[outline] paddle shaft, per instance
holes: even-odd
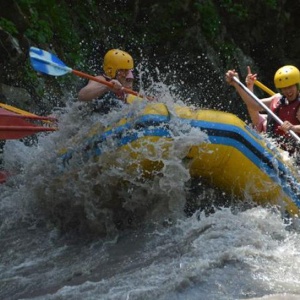
[[[271,90],[266,86],[259,81],[257,79],[256,81],[255,79],[254,84],[260,88],[271,96],[275,95],[276,93]]]
[[[267,106],[252,92],[243,84],[240,81],[237,77],[233,77],[233,79],[247,94],[251,97],[267,112],[278,124],[282,125],[283,123],[283,121]],[[289,133],[299,142],[300,142],[300,138],[294,131],[290,130],[289,129]]]
[[[10,105],[2,103],[0,103],[0,107],[12,112],[19,114],[19,115],[33,119],[41,120],[45,122],[49,122],[56,121],[56,119],[51,117],[45,117],[39,116],[34,114],[20,109]]]
[[[4,126],[0,125],[0,139],[3,140],[20,139],[40,132],[44,132],[55,131],[55,129],[50,127],[44,127],[38,126],[34,127],[30,126]]]
[[[94,81],[105,85],[111,88],[113,88],[113,84],[110,82],[85,73],[77,70],[72,69],[72,71],[71,71],[74,75]],[[137,92],[127,88],[123,87],[120,89],[124,92],[128,94],[131,94],[135,96],[140,97],[144,97]],[[150,97],[146,96],[147,99],[151,101],[154,100]]]
[[[111,88],[113,88],[113,83],[90,75],[80,71],[75,70],[67,66],[57,57],[53,54],[44,50],[34,47],[30,47],[29,55],[30,57],[31,63],[34,69],[39,72],[50,75],[55,76],[60,76],[64,75],[68,73],[72,73],[77,76],[98,82]],[[122,86],[121,90],[126,93],[142,98],[144,97],[151,101],[155,100],[152,97],[144,96],[133,90],[123,87]]]

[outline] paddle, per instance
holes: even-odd
[[[29,52],[31,63],[34,69],[39,72],[50,75],[55,76],[60,76],[64,75],[68,73],[72,73],[77,76],[98,82],[107,86],[113,88],[113,84],[111,82],[97,78],[88,74],[73,69],[67,66],[58,58],[53,54],[44,50],[34,47],[30,47],[30,52]],[[137,92],[127,88],[122,87],[122,89],[125,93],[134,95],[140,97],[144,97]],[[151,97],[147,97],[148,100],[151,100]]]
[[[0,139],[3,140],[15,139],[19,139],[32,135],[36,133],[48,131],[54,131],[56,130],[50,127],[46,127],[33,125],[23,126],[4,126],[0,125]]]
[[[259,81],[257,79],[256,81],[255,79],[254,84],[260,88],[271,96],[275,95],[276,93],[271,90]]]
[[[251,97],[267,112],[278,124],[282,125],[283,123],[283,121],[270,109],[252,92],[243,84],[242,84],[238,78],[234,76],[233,79],[247,94]],[[300,138],[294,131],[290,130],[289,129],[289,133],[299,142],[300,142]]]
[[[45,117],[39,116],[34,114],[20,109],[10,105],[2,103],[0,103],[0,108],[4,108],[4,109],[21,115],[26,117],[34,119],[41,120],[47,123],[55,121],[58,121],[54,118],[50,117]]]
[[[39,116],[35,114],[25,111],[7,104],[1,103],[0,104],[0,108],[2,108],[8,111],[10,111],[20,115],[20,117],[26,118],[27,119],[31,119],[45,121],[49,121],[46,123],[52,122],[56,122],[57,120],[57,119],[53,117],[49,117]],[[1,112],[0,114],[1,116]]]
[[[0,139],[19,139],[33,134],[38,132],[45,131],[54,131],[58,129],[55,127],[48,127],[40,126],[31,123],[26,120],[44,120],[44,117],[35,116],[25,116],[16,114],[12,112],[7,111],[6,109],[0,108]]]
[[[7,171],[1,170],[0,171],[0,184],[5,183],[7,179],[10,175]]]

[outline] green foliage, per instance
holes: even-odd
[[[47,22],[42,20],[37,20],[36,16],[34,14],[31,19],[33,24],[30,28],[26,30],[25,34],[28,38],[37,42],[37,43],[41,43],[45,44],[46,43],[50,43],[53,36],[53,33]]]
[[[168,41],[171,45],[172,42],[177,43],[178,40],[183,40],[187,29],[191,23],[193,19],[188,13],[185,1],[179,0],[174,0],[172,1],[166,1],[162,3],[151,3],[151,5],[145,6],[141,8],[140,14],[139,14],[142,20],[142,23],[140,19],[137,28],[140,33],[140,35],[135,34],[135,37],[142,37],[140,43],[148,45],[163,45]]]
[[[240,19],[248,18],[249,14],[249,12],[245,5],[241,3],[235,3],[238,1],[232,0],[223,0],[221,1],[220,2],[220,6],[225,9],[228,13],[233,15]],[[270,0],[268,1],[272,1],[274,0]]]
[[[30,25],[25,34],[29,39],[39,46],[44,47],[43,45],[50,45],[60,58],[73,66],[83,65],[85,52],[81,48],[81,41],[80,34],[83,32],[90,32],[94,35],[94,30],[90,27],[95,23],[89,16],[92,10],[87,8],[90,6],[80,3],[68,4],[68,1],[44,0],[19,0],[19,4],[22,10],[26,15],[29,20]],[[59,81],[67,81],[69,80],[65,77]]]
[[[29,60],[26,60],[25,62],[23,75],[23,81],[26,86],[34,86],[34,90],[37,96],[38,95],[39,97],[43,97],[44,93],[44,89],[43,88],[39,83],[40,79],[37,72],[33,69],[31,65]]]
[[[167,64],[174,53],[192,53],[211,47],[218,55],[218,61],[224,66],[231,63],[235,58],[235,39],[243,41],[241,48],[248,56],[251,43],[255,42],[255,47],[259,49],[257,59],[263,58],[262,52],[267,53],[264,45],[260,46],[257,42],[260,38],[266,39],[265,31],[268,35],[273,34],[276,44],[283,39],[284,32],[277,37],[270,29],[273,19],[269,18],[266,24],[263,13],[276,16],[274,23],[281,14],[285,7],[282,1],[274,0],[257,1],[227,0],[171,0],[167,1],[149,0],[138,1],[134,0],[90,0],[86,1],[72,0],[15,0],[26,20],[21,26],[27,26],[24,41],[53,52],[68,65],[76,69],[96,73],[101,67],[101,56],[108,48],[119,47],[131,52],[138,65],[139,53],[146,57],[154,53],[153,61],[160,60]],[[30,66],[22,71],[27,72],[22,78],[36,88],[38,96],[42,94],[42,83],[56,82],[71,86],[74,82],[74,76],[63,76],[59,78],[49,78],[42,80],[43,76],[37,76]],[[0,26],[12,35],[18,34],[17,28],[11,19],[0,18]],[[251,35],[245,37],[249,25],[251,25]],[[261,59],[261,64],[265,63],[265,59]],[[274,60],[278,61],[276,53]]]
[[[18,34],[18,31],[14,23],[9,20],[6,19],[2,17],[0,17],[0,27],[4,30],[6,31],[12,35],[14,35]]]
[[[64,45],[70,49],[78,47],[79,40],[76,31],[73,27],[72,19],[70,13],[69,7],[63,2],[57,4],[55,0],[20,0],[19,3],[20,7],[27,13],[30,23],[30,25],[25,34],[30,39],[41,44],[59,44]]]
[[[28,20],[29,25],[25,32],[25,36],[33,43],[42,48],[51,46],[56,53],[63,61],[70,62],[71,66],[74,66],[80,62],[82,62],[82,55],[80,49],[80,40],[78,32],[78,24],[74,23],[74,15],[73,6],[67,4],[69,1],[43,0],[19,0],[18,4],[22,12]],[[38,96],[42,97],[44,92],[43,85],[43,81],[32,68],[27,60],[24,70],[23,82],[33,86],[35,91]],[[47,81],[54,81],[63,84],[70,84],[74,83],[74,79],[72,82],[72,76],[67,76],[60,78],[47,78]]]
[[[26,12],[29,20],[30,25],[28,29],[26,30],[25,34],[28,38],[37,42],[38,43],[50,43],[53,37],[53,31],[51,27],[51,23],[48,18],[45,18],[45,11],[48,13],[51,8],[44,5],[46,1],[26,0],[20,0],[19,3],[20,7]],[[48,1],[49,5],[53,5],[52,1]],[[41,8],[41,10],[38,9]]]
[[[226,69],[230,69],[232,66],[233,61],[236,55],[237,46],[230,42],[223,42],[223,43],[219,45],[219,51],[220,57],[224,65],[225,70]]]
[[[275,9],[278,7],[278,0],[265,0],[265,2],[270,8]]]
[[[194,5],[200,16],[200,21],[201,27],[203,31],[207,38],[211,40],[215,38],[218,34],[220,31],[220,22],[219,17],[214,4],[210,1],[197,1]]]

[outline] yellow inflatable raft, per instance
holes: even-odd
[[[100,132],[94,129],[79,148],[84,154],[85,159],[95,159],[105,154],[104,145],[109,139],[114,141],[112,151],[128,154],[128,173],[136,168],[143,169],[144,176],[149,178],[160,171],[164,165],[163,161],[168,158],[170,148],[174,139],[171,123],[175,121],[185,124],[191,128],[196,128],[208,135],[206,140],[189,146],[189,150],[184,160],[192,178],[198,178],[208,181],[225,192],[242,198],[246,195],[259,204],[279,204],[287,211],[293,215],[298,215],[300,206],[300,190],[298,174],[295,169],[284,160],[280,152],[272,147],[259,135],[236,116],[229,113],[213,110],[194,109],[186,106],[173,106],[171,113],[164,103],[150,103],[143,108],[135,117],[128,116]],[[62,160],[65,167],[72,162],[74,151],[68,151],[62,154]],[[156,155],[160,151],[160,156]]]

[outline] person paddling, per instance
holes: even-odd
[[[251,122],[253,126],[259,133],[264,132],[266,132],[267,128],[267,114],[263,114],[256,110],[251,107],[251,105],[247,105],[247,103],[246,102],[248,112],[251,119]],[[257,78],[257,74],[252,74],[250,66],[247,66],[247,75],[245,79],[245,83],[246,83],[248,89],[252,92],[254,91],[254,82],[255,82]]]
[[[94,111],[105,113],[109,112],[114,107],[120,107],[124,103],[126,103],[127,94],[121,89],[124,87],[130,89],[133,87],[134,77],[132,70],[134,67],[134,62],[130,54],[124,51],[117,49],[110,49],[105,55],[103,61],[103,66],[104,74],[95,77],[107,81],[113,84],[113,88],[90,79],[87,85],[80,90],[78,94],[78,99],[81,101],[94,101]]]
[[[290,154],[294,153],[296,147],[293,139],[289,135],[288,131],[291,130],[300,135],[300,72],[295,66],[287,65],[277,70],[274,76],[274,81],[275,87],[281,92],[267,98],[259,99],[284,122],[281,126],[270,117],[267,118],[267,122],[261,127],[261,131],[265,130],[275,138],[283,149],[289,151]],[[227,83],[233,86],[239,94],[247,106],[251,119],[256,127],[260,122],[264,123],[264,117],[260,114],[261,106],[234,81],[233,77],[239,74],[234,70],[228,70],[226,74],[226,79]],[[249,67],[246,79],[251,89],[251,81],[256,80],[256,74],[252,74]]]

